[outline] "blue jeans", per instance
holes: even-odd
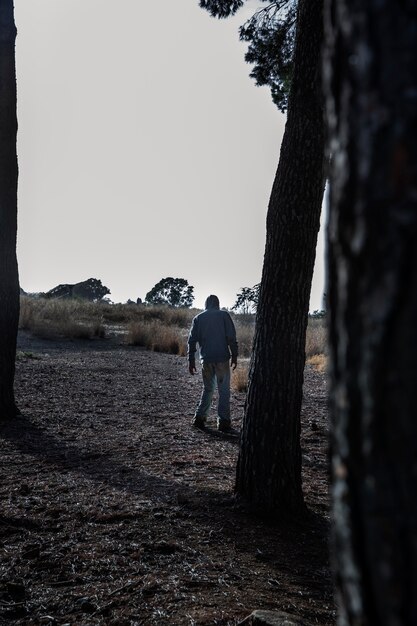
[[[202,363],[202,373],[204,386],[199,405],[196,410],[195,417],[206,419],[209,412],[215,387],[217,382],[219,396],[218,401],[218,415],[219,421],[223,421],[230,422],[230,368],[229,361],[216,363]]]

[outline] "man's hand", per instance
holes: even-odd
[[[231,361],[231,366],[233,370],[235,370],[237,366],[237,356],[232,356]]]
[[[189,372],[192,376],[193,375],[196,373],[196,368],[195,363],[194,361],[190,361],[189,364]]]

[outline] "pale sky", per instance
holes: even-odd
[[[35,0],[14,0],[18,32],[17,45],[19,188],[19,218],[18,251],[21,285],[27,292],[46,291],[61,283],[74,283],[95,276],[111,289],[111,300],[122,302],[144,296],[163,276],[184,277],[195,289],[195,306],[202,307],[207,294],[217,293],[223,306],[232,307],[240,287],[255,285],[261,278],[265,239],[265,222],[268,200],[278,160],[285,119],[273,104],[267,87],[257,88],[249,77],[250,67],[244,62],[245,44],[238,41],[238,28],[259,3],[252,0],[233,19],[218,21],[198,7],[198,0]],[[321,235],[310,310],[321,308],[323,281],[323,244]]]

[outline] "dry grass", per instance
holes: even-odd
[[[323,373],[327,371],[328,359],[327,355],[321,354],[317,354],[312,356],[307,359],[307,364],[311,365],[315,369],[320,372]]]
[[[181,355],[186,355],[187,334],[193,317],[201,311],[194,309],[178,309],[165,306],[154,306],[127,304],[94,303],[79,299],[49,299],[21,297],[20,328],[28,330],[39,336],[46,338],[79,338],[86,339],[105,336],[106,327],[125,335],[127,343],[131,345],[142,346],[150,350]],[[247,386],[248,364],[252,349],[256,316],[232,314],[236,327],[239,346],[240,364],[234,375],[233,384],[236,389],[245,390]],[[313,356],[326,354],[326,337],[325,320],[309,318],[306,340],[306,356],[308,360]]]
[[[186,341],[186,334],[179,327],[171,326],[167,326],[157,321],[152,322],[132,322],[129,326],[126,340],[129,345],[141,346],[153,351],[179,355],[184,356],[187,350]]]
[[[120,324],[125,326],[132,322],[148,322],[159,320],[169,326],[173,325],[182,328],[189,328],[192,319],[199,311],[195,309],[177,309],[164,306],[153,306],[130,304],[111,304],[104,302],[95,303],[80,299],[57,299],[33,298],[22,296],[21,301],[21,328],[29,328],[34,316],[49,320],[67,318],[89,320],[99,318],[104,324]]]
[[[309,319],[306,336],[306,358],[308,359],[315,355],[321,355],[327,353],[327,334],[325,320],[321,319]]]
[[[100,312],[95,304],[78,300],[60,300],[34,299],[22,296],[21,301],[19,327],[26,330],[30,330],[34,335],[47,339],[66,338],[88,339],[105,336],[105,330]]]
[[[240,356],[246,358],[251,356],[253,341],[255,326],[255,316],[241,315],[236,315],[233,317],[236,327],[236,331]]]
[[[249,359],[243,359],[242,361],[238,361],[238,365],[236,369],[232,373],[231,385],[234,390],[240,392],[246,392],[248,387]]]
[[[325,372],[327,368],[327,341],[325,319],[311,319],[310,317],[308,324],[306,335],[306,362],[320,372]],[[254,330],[254,315],[250,321],[247,316],[241,316],[246,318],[243,323],[235,319],[239,343],[239,351],[242,357],[249,357],[251,353]],[[232,386],[236,391],[245,392],[247,391],[249,373],[249,358],[244,358],[239,362],[237,370],[232,374]]]

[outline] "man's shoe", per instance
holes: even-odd
[[[204,429],[205,427],[205,421],[203,418],[199,417],[196,416],[192,424],[195,427],[200,429]]]
[[[224,432],[227,433],[231,431],[231,422],[228,420],[220,420],[218,423],[218,429],[220,432]]]

